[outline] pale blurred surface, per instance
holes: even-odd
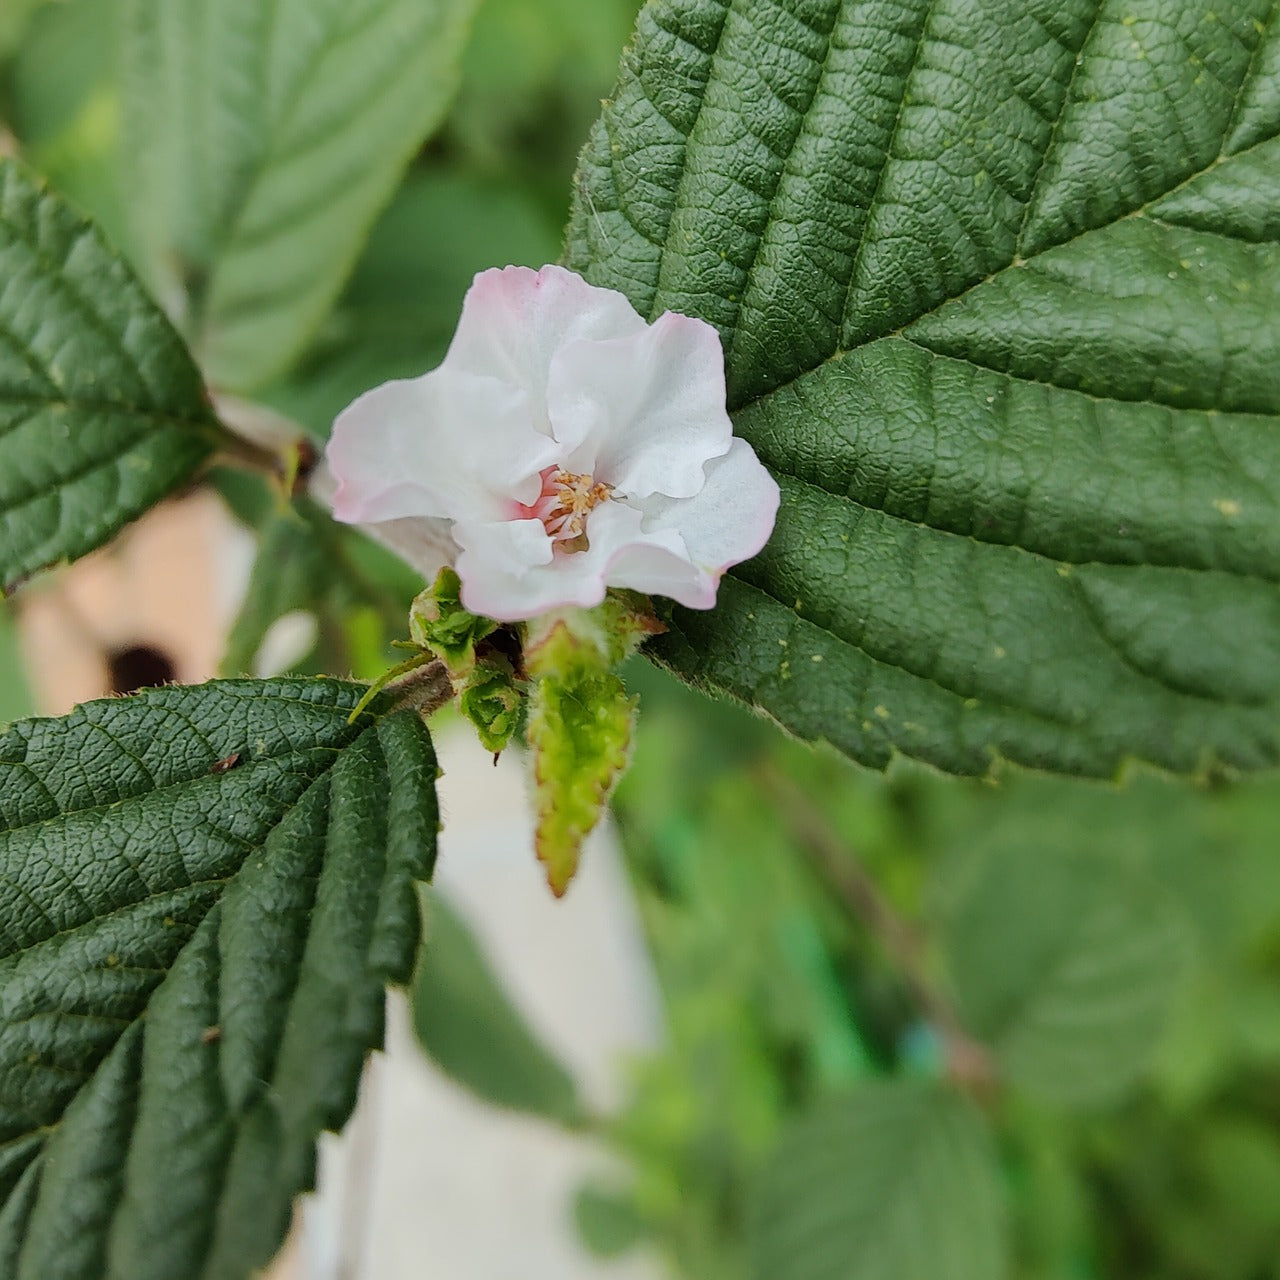
[[[344,1136],[323,1143],[319,1193],[303,1207],[301,1243],[271,1280],[505,1280],[658,1280],[665,1272],[643,1255],[610,1264],[588,1256],[578,1241],[571,1213],[576,1189],[607,1160],[590,1140],[480,1102],[437,1072],[415,1046],[403,995],[394,992],[388,1002],[387,1054],[375,1057],[367,1070],[360,1105]],[[574,1073],[589,1104],[598,1109],[618,1104],[627,1057],[653,1046],[661,1035],[657,999],[612,832],[598,832],[588,847],[582,871],[564,901],[552,899],[532,852],[532,829],[520,760],[508,752],[495,768],[465,727],[454,724],[438,740],[444,772],[440,787],[445,823],[435,884],[471,924],[504,985],[545,1041]]]

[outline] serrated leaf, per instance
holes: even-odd
[[[750,1228],[753,1274],[763,1280],[1000,1280],[1007,1270],[1001,1189],[991,1140],[982,1119],[967,1103],[925,1083],[883,1082],[864,1084],[856,1092],[827,1101],[789,1127],[759,1179],[751,1207]]]
[[[414,712],[346,721],[363,689],[334,680],[221,681],[86,704],[64,719],[20,721],[0,740],[0,1274],[12,1280],[239,1280],[267,1261],[288,1226],[292,1196],[313,1183],[316,1134],[342,1125],[351,1108],[364,1055],[381,1041],[384,982],[408,978],[419,934],[415,883],[431,873],[436,837],[435,764],[427,732]]]
[[[715,613],[681,612],[655,650],[681,672],[755,703],[807,738],[825,738],[875,767],[902,751],[958,773],[984,773],[1001,757],[1056,771],[1109,776],[1129,756],[1188,773],[1216,762],[1254,769],[1280,760],[1280,185],[1280,20],[1272,0],[1232,0],[1209,9],[1190,0],[737,0],[654,0],[643,11],[615,93],[584,152],[567,258],[593,282],[622,289],[650,317],[668,308],[712,320],[723,334],[734,423],[780,479],[784,504],[771,545],[725,580]]]
[[[100,234],[52,194],[35,185],[13,162],[0,159],[0,592],[38,569],[90,551],[187,480],[215,447],[219,428],[205,399],[201,379],[179,338]]]
[[[1104,851],[1039,849],[1021,843],[993,847],[975,856],[950,911],[945,934],[945,953],[964,1024],[993,1047],[1009,1082],[1061,1104],[1096,1105],[1113,1101],[1131,1086],[1155,1054],[1185,971],[1189,939],[1175,906],[1152,877],[1127,867]]]
[[[582,1115],[573,1078],[544,1045],[502,987],[470,929],[439,895],[424,892],[425,940],[414,981],[413,1008],[415,1031],[424,1049],[444,1072],[479,1096],[499,1106],[536,1114],[560,1123],[574,1123]]]
[[[230,390],[253,387],[280,373],[301,348],[336,297],[376,215],[389,198],[408,160],[441,118],[457,80],[457,64],[476,0],[286,0],[267,6],[256,0],[129,0],[124,37],[126,147],[138,236],[156,290],[186,316],[186,328],[212,381]]]

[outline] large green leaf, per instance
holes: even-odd
[[[0,741],[0,1270],[6,1280],[233,1280],[266,1263],[288,1224],[292,1196],[313,1182],[315,1136],[342,1123],[350,1112],[364,1055],[381,1040],[384,982],[408,979],[419,933],[415,882],[431,873],[436,838],[435,764],[427,732],[413,711],[346,722],[362,688],[328,680],[280,680],[155,689],[129,699],[86,704],[65,719],[20,721]]]
[[[856,1092],[830,1100],[791,1125],[761,1176],[753,1201],[750,1227],[754,1276],[766,1280],[1000,1280],[1007,1268],[1002,1204],[995,1154],[983,1120],[968,1104],[926,1083],[886,1082],[862,1085]]]
[[[475,0],[127,0],[124,32],[126,153],[139,242],[154,285],[176,314],[187,307],[186,328],[210,378],[221,386],[241,390],[267,380],[295,356],[335,298],[378,211],[390,196],[406,163],[438,122],[454,89],[461,51]]]
[[[413,996],[415,1030],[423,1047],[442,1070],[481,1097],[500,1106],[531,1112],[557,1122],[574,1123],[583,1117],[573,1077],[543,1044],[504,990],[468,925],[437,895],[432,894],[426,914],[425,942],[415,977]]]
[[[781,480],[784,506],[770,547],[725,581],[716,613],[680,612],[658,652],[681,671],[757,703],[803,736],[824,737],[878,767],[902,751],[956,772],[983,773],[1001,756],[1049,769],[1107,776],[1132,755],[1174,770],[1274,765],[1280,750],[1280,21],[1267,0],[791,0],[651,0],[623,62],[621,82],[583,154],[568,260],[595,282],[623,289],[648,316],[668,308],[709,318],[723,333],[735,423]]]
[[[1009,1081],[1056,1102],[1090,1105],[1113,1101],[1131,1085],[1154,1055],[1185,972],[1190,937],[1172,899],[1153,876],[1124,865],[1114,849],[1040,848],[1029,827],[1022,840],[999,844],[971,856],[948,913],[945,952],[965,1025],[992,1045]]]
[[[52,195],[33,184],[12,162],[0,160],[0,592],[37,569],[91,550],[190,477],[215,446],[220,430],[205,400],[201,380],[179,338],[97,231]]]

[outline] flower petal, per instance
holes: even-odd
[[[326,453],[338,485],[334,498],[334,516],[347,523],[369,523],[409,517],[505,516],[513,498],[526,499],[538,490],[537,473],[554,460],[555,444],[531,428],[528,398],[521,390],[497,379],[440,368],[416,379],[391,381],[360,396],[337,417]]]
[[[543,434],[552,434],[545,408],[548,375],[555,352],[570,341],[620,338],[644,331],[647,326],[622,293],[589,285],[582,277],[552,264],[537,271],[523,267],[493,268],[477,275],[464,300],[461,318],[442,367],[499,378],[523,389],[531,400],[534,424]]]
[[[718,578],[691,561],[684,539],[675,527],[645,531],[643,512],[625,503],[611,502],[598,507],[586,524],[591,547],[584,557],[589,559],[592,571],[606,586],[632,589],[649,594],[663,594],[693,607],[709,608],[714,602]]]
[[[639,504],[645,515],[644,529],[652,534],[675,528],[682,535],[692,561],[717,576],[729,567],[753,557],[764,547],[773,529],[780,501],[779,486],[746,441],[735,437],[727,454],[706,464],[706,480],[702,490],[690,499],[676,500],[655,496]]]
[[[727,453],[733,430],[726,410],[723,354],[718,332],[704,321],[669,312],[639,333],[607,341],[574,340],[565,344],[552,361],[547,396],[553,431],[569,450],[570,469],[594,474],[624,495],[641,499],[657,493],[683,499],[698,493],[704,482],[704,464]]]
[[[558,607],[574,605],[589,607],[603,600],[604,588],[598,574],[584,573],[570,562],[574,557],[553,554],[552,540],[539,520],[504,520],[496,521],[459,521],[452,532],[460,550],[455,566],[461,581],[461,600],[469,611],[503,621],[523,620]]]
[[[651,541],[628,544],[616,552],[608,567],[606,576],[610,586],[631,589],[645,594],[666,596],[689,608],[708,609],[714,607],[720,575],[708,572],[675,551]]]

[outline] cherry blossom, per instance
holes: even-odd
[[[723,357],[718,332],[701,320],[670,312],[647,324],[620,292],[596,287],[561,267],[509,267],[481,272],[466,295],[458,328],[441,366],[416,379],[388,382],[362,395],[338,416],[326,455],[337,483],[333,513],[341,521],[385,527],[426,577],[440,567],[442,544],[460,577],[462,602],[470,611],[504,621],[525,620],[557,608],[599,604],[610,586],[666,596],[692,608],[712,608],[722,572],[759,552],[771,534],[779,502],[779,489],[748,443],[734,438],[726,407]]]

